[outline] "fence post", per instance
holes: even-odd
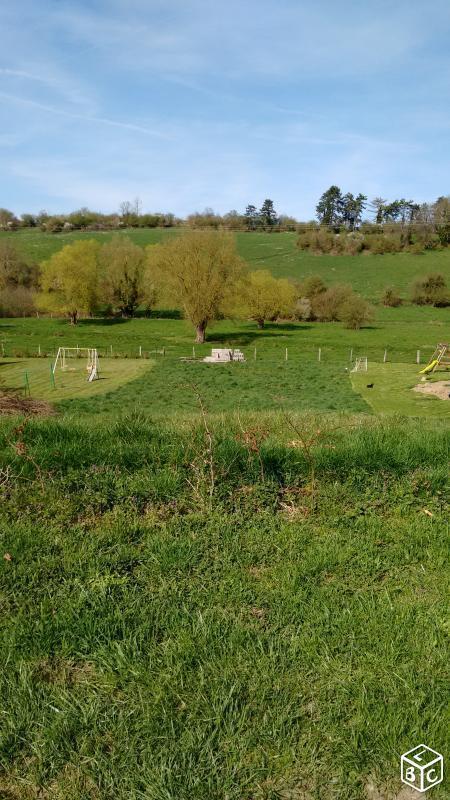
[[[41,355],[41,346],[39,343],[38,348],[38,354],[40,358]]]
[[[420,351],[418,348],[416,356],[416,363],[419,364],[420,364]]]
[[[285,353],[285,361],[288,361],[288,349],[286,346]]]
[[[193,345],[192,350],[194,360],[196,356],[195,352],[195,348]]]
[[[139,357],[142,357],[142,347],[140,344],[139,349]]]
[[[351,364],[353,360],[353,348],[351,348],[350,351],[350,357],[349,359]]]
[[[110,353],[112,357],[113,354],[113,347],[114,346],[110,345]]]
[[[320,363],[321,359],[321,349],[319,346],[318,353],[318,360]]]
[[[383,363],[386,363],[387,359],[387,349],[384,350]]]

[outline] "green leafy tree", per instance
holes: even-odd
[[[383,214],[384,208],[387,202],[387,200],[381,197],[376,197],[370,202],[370,207],[375,216],[375,221],[378,225],[382,224],[383,220]]]
[[[76,324],[80,313],[88,314],[93,312],[98,304],[99,298],[99,259],[100,245],[92,240],[86,240],[67,245],[42,264],[41,293],[38,300],[39,306],[42,310],[51,311],[68,315],[72,324]]]
[[[234,235],[229,233],[212,231],[192,231],[162,244],[148,247],[148,270],[165,296],[179,307],[194,326],[196,331],[196,342],[204,343],[208,324],[223,314],[227,313],[235,306],[238,283],[244,272],[244,261],[237,255]]]
[[[273,228],[278,222],[278,217],[276,212],[274,208],[274,202],[270,199],[265,199],[261,208],[258,215],[261,223],[264,227]]]
[[[13,229],[17,226],[18,222],[17,218],[15,217],[14,213],[9,210],[4,208],[0,208],[0,229]]]
[[[133,243],[129,238],[117,234],[108,242],[103,245],[100,253],[102,299],[119,309],[123,317],[132,317],[137,307],[144,298],[144,284],[145,254],[143,249]]]
[[[258,270],[248,274],[239,287],[240,302],[239,307],[239,313],[256,321],[260,329],[264,328],[265,322],[284,315],[288,316],[292,314],[294,309],[297,293],[294,286],[286,279],[275,279],[268,270]]]
[[[367,197],[360,193],[355,198],[352,193],[348,193],[342,198],[341,205],[342,222],[348,227],[350,231],[354,231],[356,227],[358,227],[361,221],[363,212],[366,206]]]
[[[333,226],[339,226],[342,220],[342,194],[340,188],[333,184],[321,197],[316,207],[316,215],[319,221],[322,225]]]
[[[2,239],[0,242],[0,289],[8,287],[13,288],[21,286],[21,287],[32,288],[37,286],[38,278],[38,265],[28,263],[18,251],[13,242],[7,239]]]
[[[433,205],[433,213],[435,229],[441,245],[446,246],[450,245],[450,197],[440,196]]]
[[[246,224],[247,230],[256,230],[261,222],[259,214],[255,205],[249,204],[246,208],[244,216]]]

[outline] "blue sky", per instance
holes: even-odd
[[[312,219],[317,198],[333,182],[347,190],[390,199],[400,196],[425,201],[450,192],[450,3],[446,0],[378,2],[311,0],[230,0],[220,4],[211,0],[23,0],[1,4],[0,103],[0,143],[1,205],[16,211],[66,211],[85,205],[98,210],[115,211],[122,200],[140,197],[144,210],[169,211],[181,215],[210,206],[220,213],[271,197],[278,211]]]

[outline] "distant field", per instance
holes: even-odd
[[[62,319],[20,319],[0,320],[0,351],[15,363],[1,367],[0,372],[17,387],[23,387],[25,370],[29,373],[33,395],[59,402],[60,408],[72,412],[113,414],[132,408],[163,416],[196,411],[198,406],[193,387],[197,387],[210,412],[269,411],[282,407],[297,411],[393,412],[423,416],[449,416],[449,409],[442,400],[414,397],[409,390],[418,376],[417,349],[423,365],[429,359],[437,342],[450,339],[447,310],[407,307],[396,310],[379,308],[376,323],[359,331],[346,330],[339,324],[270,324],[261,332],[253,323],[223,321],[211,328],[206,345],[193,345],[193,330],[185,320],[140,319],[128,320],[83,320],[75,328]],[[88,385],[82,370],[72,378],[70,372],[58,379],[58,392],[52,389],[49,376],[50,358],[61,345],[99,348],[102,381]],[[240,347],[245,354],[246,364],[206,365],[200,360],[214,345]],[[374,392],[365,391],[366,376],[356,376],[352,386],[349,371],[353,365],[349,357],[368,356],[369,376],[382,366],[386,350],[387,365],[377,376]],[[29,358],[38,354],[40,346],[42,358]],[[181,361],[195,356],[195,361]]]
[[[300,279],[312,274],[320,275],[326,282],[333,283],[339,282],[348,283],[372,301],[378,301],[385,286],[394,286],[406,296],[415,279],[426,273],[439,271],[445,275],[450,283],[450,250],[429,253],[421,256],[413,254],[344,256],[313,256],[296,248],[297,233],[267,234],[236,233],[238,250],[252,269],[269,268],[274,275]],[[0,233],[0,238],[10,238],[30,257],[40,263],[64,245],[80,239],[95,239],[102,242],[110,239],[113,234],[101,232],[54,234],[46,234],[39,231],[24,230],[11,233]],[[175,229],[130,229],[119,233],[130,238],[140,246],[157,243],[180,233]]]

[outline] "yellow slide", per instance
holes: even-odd
[[[438,359],[435,359],[431,362],[418,373],[421,374],[427,374],[433,371],[435,367],[436,367],[438,363]]]

